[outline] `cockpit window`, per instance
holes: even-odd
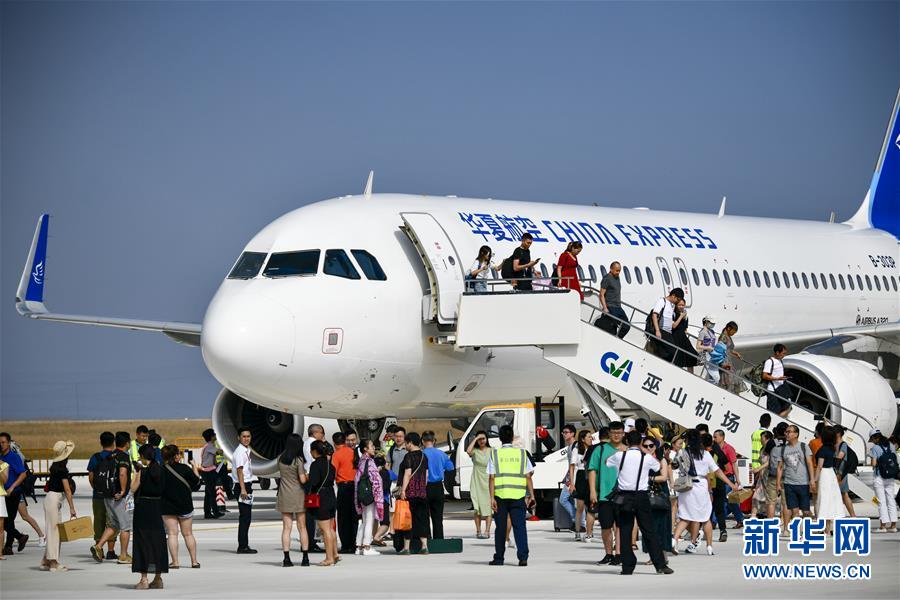
[[[301,251],[278,253],[272,254],[267,264],[263,274],[268,277],[309,276],[317,274],[320,252],[320,250],[305,250]]]
[[[266,258],[266,253],[254,252],[244,252],[240,257],[229,274],[227,279],[249,279],[255,277],[259,272]]]
[[[360,275],[355,268],[344,250],[336,249],[326,250],[323,270],[325,274],[356,280],[360,279]]]
[[[354,249],[350,251],[368,279],[382,281],[386,280],[386,276],[379,263],[375,257],[365,250]]]

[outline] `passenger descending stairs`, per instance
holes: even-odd
[[[765,397],[759,398],[752,394],[737,395],[648,352],[631,341],[623,340],[592,325],[582,314],[576,293],[545,292],[532,294],[466,295],[461,297],[457,328],[457,347],[534,345],[543,348],[543,358],[576,376],[594,384],[674,423],[688,428],[707,422],[710,430],[723,429],[728,441],[742,456],[751,456],[751,435],[758,427],[760,416],[766,412]],[[842,424],[850,430],[844,437],[862,460],[866,456],[865,437],[871,425],[861,416],[842,409]],[[787,419],[772,413],[773,424],[783,420],[797,425],[801,433],[800,440],[808,443],[813,438],[816,424],[814,413],[796,404]],[[874,498],[873,491],[858,478],[852,477],[851,489],[864,500]],[[542,316],[537,323],[533,316],[536,312]]]

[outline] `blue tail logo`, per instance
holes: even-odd
[[[34,247],[34,254],[32,258],[32,266],[28,280],[28,285],[24,300],[35,302],[43,302],[43,294],[45,279],[46,258],[49,222],[49,215],[44,214],[41,218],[40,227],[37,233],[37,241]]]
[[[900,93],[898,93],[881,154],[870,187],[869,193],[870,197],[869,220],[872,227],[886,231],[900,239],[900,119],[898,115],[900,111]]]

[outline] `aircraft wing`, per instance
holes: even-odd
[[[874,325],[792,332],[755,336],[738,336],[734,338],[736,349],[740,351],[751,351],[764,349],[770,351],[775,343],[784,343],[788,348],[797,349],[803,348],[809,351],[819,345],[833,339],[844,339],[857,338],[864,336],[892,344],[900,344],[900,322],[891,322]]]
[[[45,214],[39,218],[25,266],[16,295],[16,308],[20,315],[33,319],[119,328],[142,331],[152,331],[162,333],[179,343],[191,346],[200,346],[201,325],[192,323],[156,321],[55,313],[48,310],[43,299],[44,286],[46,279],[46,261],[49,215]]]

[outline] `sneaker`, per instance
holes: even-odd
[[[283,561],[282,566],[285,567],[292,567],[294,566],[290,558],[284,558]]]
[[[897,527],[892,527],[887,529],[887,533],[897,533],[898,530]]]
[[[718,542],[722,543],[727,541],[727,531],[723,530],[720,533]]]
[[[238,554],[257,554],[258,550],[248,547],[244,548],[238,548],[236,552]],[[130,556],[129,558],[129,563],[130,561]]]
[[[507,544],[507,548],[511,549],[515,549],[515,546],[513,541],[511,539]]]
[[[22,553],[30,537],[26,534],[22,534],[18,539],[17,552]]]
[[[5,556],[9,556],[13,555],[13,552],[11,547],[4,547],[2,553]]]
[[[888,531],[888,529],[882,526],[883,527],[880,527],[876,530],[873,531],[873,533],[887,533]]]
[[[678,542],[673,536],[672,541],[672,548],[671,553],[674,555],[678,555]]]
[[[578,542],[582,541],[582,534],[579,532],[575,532],[575,541]]]
[[[495,559],[489,562],[488,565],[493,566],[503,566],[504,563]]]
[[[744,525],[743,522],[739,522],[741,523],[737,523],[733,528],[739,530],[739,529],[743,529]]]
[[[619,566],[622,564],[620,555],[613,555],[611,559],[608,564],[611,566]]]
[[[102,563],[103,559],[103,553],[101,548],[95,545],[92,545],[90,550],[92,558],[98,563]],[[118,557],[113,557],[116,558]]]
[[[131,556],[127,554],[121,554],[117,559],[117,564],[132,564],[132,556]]]
[[[587,535],[583,537],[582,541],[586,543],[591,543],[595,541],[595,540],[594,536],[588,535]]]
[[[364,551],[362,547],[358,547],[354,552],[355,555],[363,555]]]
[[[382,554],[376,550],[372,548],[362,550],[361,555],[366,556],[379,556]]]
[[[117,555],[114,551],[108,551],[104,557],[108,560],[117,560],[118,556]]]
[[[693,542],[691,542],[687,547],[684,552],[688,554],[692,554],[696,553],[697,549],[697,545]]]
[[[707,554],[710,556],[714,555],[713,547],[711,545],[707,545],[706,548]]]
[[[41,536],[39,539],[39,547],[45,548],[47,544],[47,540],[46,536]]]
[[[598,565],[604,565],[609,564],[613,557],[612,555],[608,554],[606,554],[602,560],[597,562]]]
[[[527,561],[525,560],[521,560],[518,562],[518,566],[523,567],[527,567]]]

